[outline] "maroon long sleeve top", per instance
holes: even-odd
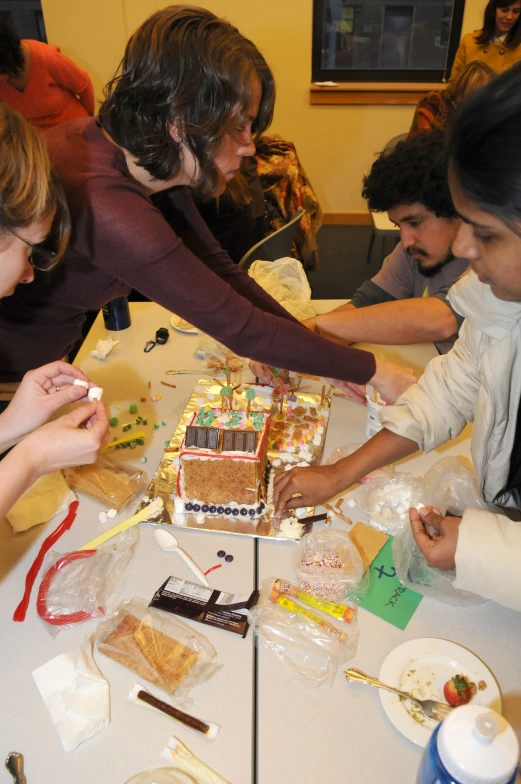
[[[134,288],[228,346],[235,353],[291,370],[365,383],[375,374],[375,360],[372,354],[329,341],[304,328],[241,269],[235,265],[213,237],[196,210],[189,188],[182,186],[169,190],[165,216],[139,186],[129,178],[124,153],[105,138],[94,118],[70,121],[47,132],[46,139],[52,162],[64,188],[71,215],[73,229],[70,244],[64,259],[51,273],[37,273],[33,284],[18,286],[14,295],[3,300],[0,309],[0,381],[18,381],[27,370],[64,356],[79,337],[86,312],[98,308]]]

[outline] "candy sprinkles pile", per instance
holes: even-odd
[[[305,551],[304,556],[301,562],[302,567],[311,567],[315,569],[324,569],[325,572],[332,570],[342,570],[342,563],[337,554],[333,552],[326,552],[315,549]],[[300,589],[319,597],[326,599],[337,598],[339,591],[339,586],[338,582],[326,582],[322,579],[312,580],[306,580],[300,579],[298,583]],[[323,575],[327,578],[327,574]]]

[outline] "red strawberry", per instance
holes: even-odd
[[[457,707],[469,703],[472,698],[476,693],[476,685],[465,676],[461,675],[457,675],[450,679],[444,686],[444,696],[450,706]]]

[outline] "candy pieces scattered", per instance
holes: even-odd
[[[119,422],[119,419],[116,417],[111,417],[109,421],[110,426],[117,426]]]
[[[346,505],[350,508],[355,508],[357,505],[357,503],[355,499],[351,498],[346,501]]]
[[[136,404],[131,404],[129,408],[129,412],[132,414],[136,414],[138,410],[138,408]]]
[[[140,398],[140,402],[146,402],[146,397],[142,396]]]
[[[141,459],[141,463],[146,463],[147,461],[147,457],[145,456],[144,455]]]
[[[116,403],[116,407],[117,409],[121,408],[121,403]]]

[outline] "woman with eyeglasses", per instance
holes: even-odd
[[[66,403],[85,401],[85,387],[73,385],[76,378],[93,385],[80,370],[64,362],[57,361],[26,373],[11,402],[0,416],[0,453],[14,447],[0,463],[0,518],[4,516],[21,494],[40,476],[61,468],[94,462],[101,447],[108,438],[108,425],[106,409],[102,403],[88,403],[49,423],[49,418]],[[0,103],[0,298],[11,297],[19,284],[32,284],[36,270],[47,276],[63,255],[70,232],[69,215],[61,188],[52,172],[47,152],[40,133],[5,104]],[[20,325],[32,318],[30,309],[19,313]],[[8,301],[2,299],[1,308]]]
[[[307,330],[236,265],[216,242],[195,207],[190,188],[207,196],[220,195],[239,167],[243,157],[255,154],[255,137],[271,123],[275,93],[273,76],[260,51],[234,27],[207,10],[186,6],[171,6],[154,13],[130,38],[118,74],[108,86],[98,119],[77,120],[55,127],[46,134],[47,144],[70,208],[74,232],[59,274],[48,283],[38,274],[32,287],[21,287],[0,312],[0,353],[9,357],[8,370],[0,374],[0,382],[16,381],[39,357],[49,361],[65,355],[80,335],[85,314],[134,289],[198,327],[240,355],[285,368],[360,383],[371,382],[386,400],[393,400],[414,380],[412,372],[376,359],[372,354],[331,342]],[[17,314],[31,302],[36,308],[35,318],[20,325]]]

